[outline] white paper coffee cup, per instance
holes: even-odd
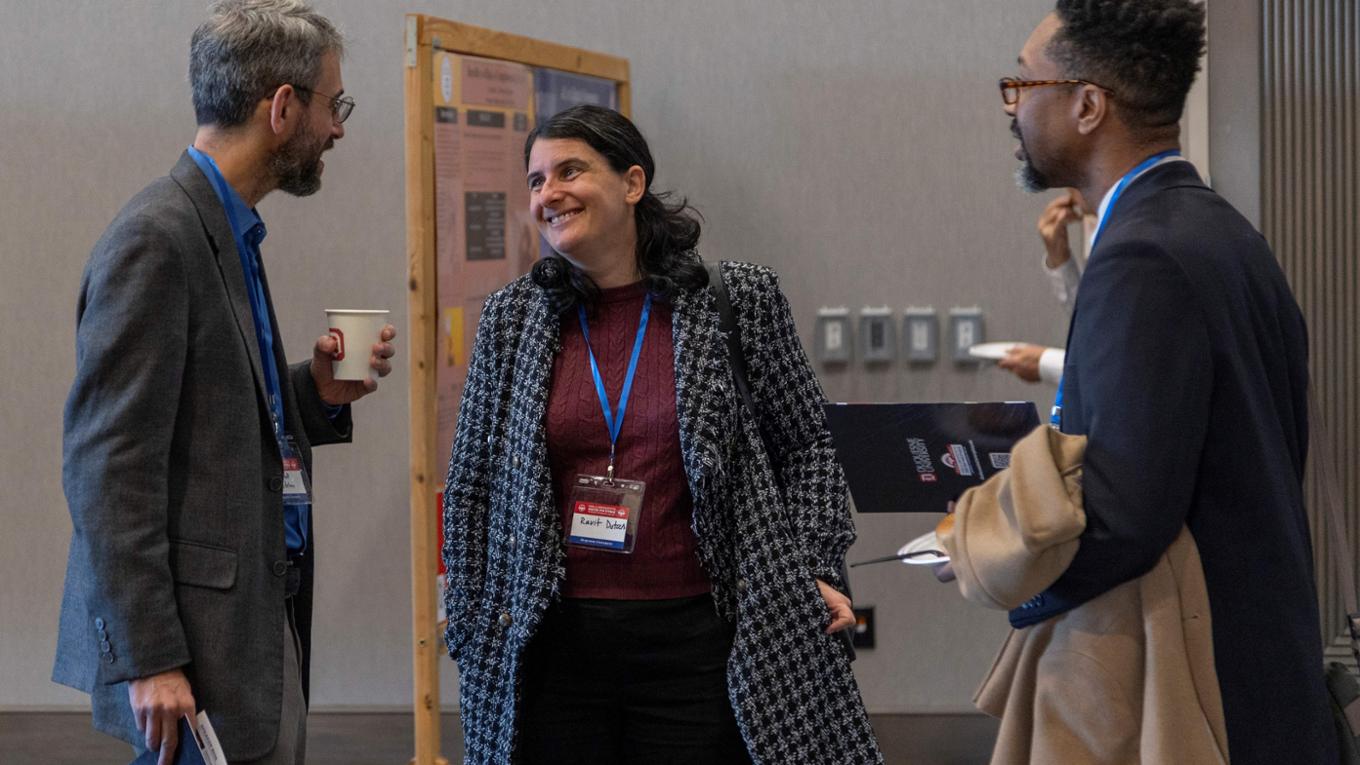
[[[326,309],[328,333],[337,340],[337,352],[332,362],[333,378],[337,380],[362,380],[369,378],[377,379],[377,373],[369,364],[373,344],[380,342],[381,333],[388,320],[389,310],[337,309]]]

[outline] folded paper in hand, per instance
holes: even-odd
[[[228,765],[220,744],[206,713],[200,710],[191,725],[189,716],[181,717],[179,721],[179,743],[172,761],[173,765]],[[135,759],[130,765],[156,765],[159,758],[159,752],[155,750],[148,750]]]

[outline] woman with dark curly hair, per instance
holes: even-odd
[[[729,261],[720,266],[737,322],[756,412],[744,406],[736,388],[709,273],[695,251],[701,227],[694,210],[650,189],[655,167],[646,142],[631,122],[612,110],[582,105],[558,114],[532,131],[524,147],[532,217],[555,253],[487,300],[479,324],[447,477],[444,514],[449,649],[460,668],[461,714],[469,763],[881,763],[844,645],[832,634],[854,622],[840,567],[854,534],[842,475],[824,423],[822,392],[802,350],[788,305],[771,270]]]

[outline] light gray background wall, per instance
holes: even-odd
[[[1210,125],[1210,159],[1213,169],[1213,187],[1257,227],[1261,226],[1262,200],[1262,85],[1265,78],[1262,51],[1263,3],[1258,0],[1214,0],[1213,11],[1210,15],[1208,32],[1212,45],[1209,55],[1209,110],[1214,118]]]
[[[360,103],[327,167],[324,190],[309,200],[272,195],[260,206],[271,232],[265,249],[285,344],[300,359],[322,328],[321,308],[340,304],[390,307],[405,331],[402,91],[402,14],[411,10],[625,56],[632,61],[635,117],[658,157],[660,186],[681,189],[706,214],[705,254],[767,263],[778,268],[807,342],[818,305],[982,306],[989,338],[1063,342],[1066,323],[1042,279],[1033,222],[1044,200],[1019,193],[1011,182],[1013,148],[994,82],[1014,70],[1013,57],[1051,0],[789,0],[603,3],[586,0],[429,2],[317,1],[351,36],[344,84]],[[0,415],[0,708],[82,705],[85,697],[48,682],[69,525],[59,477],[61,408],[73,367],[74,300],[83,263],[99,233],[131,194],[171,166],[194,132],[186,78],[187,39],[204,12],[200,1],[0,0],[0,354],[6,381]],[[313,689],[317,708],[406,706],[410,699],[406,374],[403,367],[356,408],[357,443],[317,453],[319,575]],[[923,571],[892,565],[856,571],[857,601],[878,607],[878,645],[855,664],[866,700],[874,712],[963,711],[1004,632],[1004,615],[974,609]],[[1034,399],[1044,408],[1053,390],[1021,383],[999,372],[940,363],[930,368],[826,371],[823,382],[832,398],[858,400]],[[861,517],[853,559],[884,554],[933,525],[936,517]],[[452,663],[445,663],[445,701],[454,701]]]

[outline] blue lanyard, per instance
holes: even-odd
[[[1098,242],[1118,200],[1126,188],[1133,180],[1165,158],[1182,154],[1178,149],[1172,149],[1151,156],[1141,162],[1123,176],[1117,184],[1105,209],[1105,214],[1101,217],[1093,236],[1089,251],[1093,256]],[[1060,429],[1064,395],[1062,379],[1061,378],[1050,415],[1050,425],[1056,429]]]
[[[1101,218],[1094,233],[1089,251],[1093,254],[1102,233],[1120,197],[1128,185],[1136,178],[1162,160],[1172,156],[1180,156],[1180,149],[1172,149],[1151,156],[1141,162],[1122,177],[1116,186],[1105,209],[1105,213]]]
[[[281,398],[281,388],[276,361],[272,354],[272,342],[265,342],[263,332],[267,317],[267,309],[258,270],[257,251],[247,241],[234,209],[233,194],[212,157],[204,154],[216,173],[209,174],[209,180],[214,186],[223,204],[238,250],[244,255],[242,262],[246,286],[251,294],[251,306],[257,332],[257,341],[260,347],[261,359],[267,390],[267,402],[270,409],[271,424],[281,452],[286,450],[284,432],[284,415]]]
[[[650,291],[645,297],[635,340],[616,414],[612,413],[604,383],[590,341],[588,324],[584,307],[578,304],[578,316],[586,344],[593,378],[610,438],[610,453],[607,477],[612,480],[614,476],[615,462],[615,448],[621,429],[632,387],[649,319],[652,297]]]

